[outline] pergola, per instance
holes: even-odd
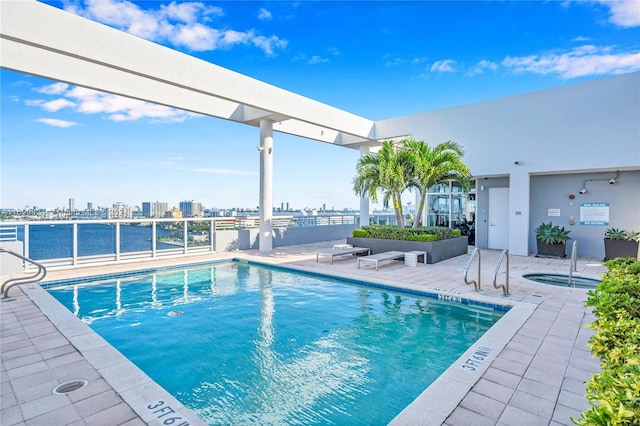
[[[3,2],[0,25],[0,66],[7,69],[180,109],[204,115],[256,126],[260,128],[260,226],[259,245],[261,253],[272,251],[272,217],[273,131],[285,133],[365,152],[372,146],[379,145],[375,122],[325,104],[282,89],[185,54],[33,0]],[[361,220],[368,224],[368,199],[361,199]]]

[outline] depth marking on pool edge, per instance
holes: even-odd
[[[190,423],[186,420],[180,415],[172,408],[162,400],[158,400],[151,403],[149,403],[146,407],[153,415],[165,425],[180,426],[190,426]],[[163,419],[163,418],[169,414],[171,416]],[[181,421],[181,423],[175,423]]]
[[[461,366],[461,368],[466,369],[470,371],[476,371],[477,368],[479,368],[493,350],[492,348],[485,346],[479,346],[469,358],[467,358]]]

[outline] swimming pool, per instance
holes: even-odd
[[[48,288],[50,293],[209,424],[386,424],[416,397],[489,328],[504,313],[483,307],[442,302],[437,299],[351,283],[275,268],[236,262],[113,277],[99,282],[81,280]]]

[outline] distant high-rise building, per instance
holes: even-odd
[[[203,212],[202,205],[201,203],[193,201],[183,201],[179,203],[179,208],[182,213],[182,217],[201,217]]]
[[[124,203],[119,202],[114,204],[112,208],[107,208],[106,213],[107,219],[130,219],[133,217],[132,210]]]
[[[69,198],[68,205],[69,203],[69,211],[74,211],[75,209],[75,199],[73,198]]]
[[[165,217],[165,213],[167,212],[168,208],[168,203],[155,201],[153,202],[142,202],[142,213],[144,217],[149,218],[160,218]]]
[[[93,211],[93,204],[92,202],[88,202],[87,205],[87,210],[89,211]]]

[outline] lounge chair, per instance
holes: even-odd
[[[316,252],[316,262],[318,262],[320,256],[330,256],[330,263],[333,264],[334,258],[338,257],[351,256],[362,254],[366,253],[368,256],[371,252],[370,248],[356,247],[346,248],[336,249],[328,251],[322,252]]]
[[[358,270],[360,267],[361,262],[370,262],[374,263],[376,270],[378,270],[379,262],[390,260],[404,259],[405,252],[397,251],[387,251],[389,252],[384,252],[376,254],[358,258]]]

